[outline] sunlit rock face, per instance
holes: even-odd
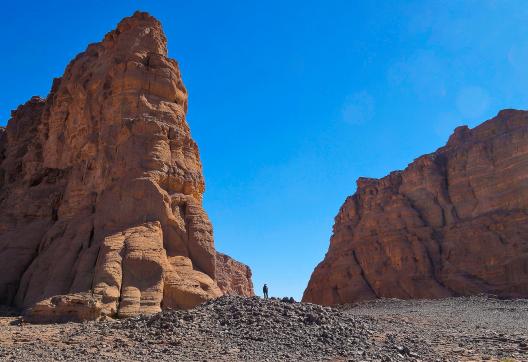
[[[456,129],[446,145],[435,152],[418,158],[404,170],[393,172],[381,179],[359,178],[355,195],[347,198],[336,217],[329,249],[323,261],[315,268],[303,297],[304,301],[328,305],[347,303],[382,297],[411,298],[434,298],[485,293],[506,297],[528,297],[528,111],[503,110],[496,117],[472,129],[464,126]]]
[[[233,259],[227,255],[217,252],[216,257],[216,268],[217,278],[216,280],[218,285],[223,292],[228,295],[238,295],[250,297],[255,295],[252,282],[252,271],[248,266]]]
[[[198,148],[192,138],[186,121],[187,95],[176,61],[167,57],[166,39],[159,22],[148,14],[139,12],[125,19],[99,43],[92,44],[69,64],[63,76],[55,80],[46,100],[35,97],[14,111],[5,129],[0,129],[0,304],[9,304],[43,313],[56,308],[49,298],[60,295],[76,295],[60,301],[79,301],[87,291],[96,297],[101,314],[126,317],[143,313],[154,313],[163,308],[187,308],[223,294],[216,282],[216,255],[211,224],[202,206],[202,195],[205,188]]]

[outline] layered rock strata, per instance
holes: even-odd
[[[176,61],[167,57],[166,39],[159,22],[148,14],[138,12],[123,21],[99,43],[92,44],[69,64],[63,76],[55,80],[47,99],[35,97],[14,111],[5,129],[0,129],[0,304],[9,304],[41,313],[48,308],[55,313],[59,304],[62,309],[73,299],[77,305],[87,292],[96,297],[102,315],[127,316],[157,312],[164,308],[187,308],[223,294],[216,282],[216,255],[211,224],[202,206],[202,195],[205,188],[198,148],[192,138],[186,121],[187,95]],[[95,305],[88,299],[83,305]]]
[[[356,193],[347,199],[336,217],[329,249],[323,261],[315,268],[303,297],[304,301],[328,305],[347,303],[382,297],[411,298],[435,298],[485,293],[506,297],[528,297],[528,111],[503,110],[494,118],[472,129],[465,126],[457,128],[446,145],[435,152],[418,158],[402,171],[396,171],[380,179],[359,178]]]
[[[255,295],[252,282],[252,273],[250,268],[246,265],[235,260],[227,255],[217,252],[216,255],[216,266],[217,278],[216,280],[218,285],[224,294],[231,295],[237,295],[250,297]]]

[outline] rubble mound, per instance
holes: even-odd
[[[346,314],[334,309],[311,304],[290,303],[279,300],[265,300],[257,297],[245,298],[234,296],[225,296],[205,303],[191,310],[164,311],[155,315],[132,318],[111,326],[122,331],[132,339],[148,345],[155,341],[175,346],[177,351],[184,353],[182,359],[200,360],[206,350],[208,359],[216,360],[230,356],[236,360],[262,360],[266,358],[291,360],[310,359],[319,359],[325,356],[344,356],[353,354],[360,345],[368,344],[369,334],[365,325],[359,318]]]
[[[502,300],[484,297],[454,298],[435,300],[379,300],[343,306],[338,309],[305,303],[291,303],[290,298],[265,300],[254,297],[250,298],[226,296],[203,304],[191,310],[177,311],[166,310],[158,314],[133,317],[128,319],[99,322],[52,324],[26,324],[7,310],[4,318],[0,308],[0,360],[39,361],[43,360],[94,361],[272,361],[433,361],[528,360],[528,300]]]

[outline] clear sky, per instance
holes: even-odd
[[[380,177],[443,145],[456,125],[468,124],[470,128],[493,116],[502,108],[528,108],[528,7],[525,1],[504,0],[400,1],[273,1],[178,1],[113,1],[17,1],[2,3],[0,125],[6,124],[11,110],[34,95],[47,95],[53,78],[61,75],[67,63],[89,43],[98,41],[122,19],[137,10],[147,11],[161,20],[169,42],[169,55],[178,60],[190,95],[188,121],[200,149],[206,180],[205,207],[213,222],[217,248],[252,266],[257,293],[267,281],[271,295],[300,297],[313,269],[327,251],[334,218],[345,198],[355,191],[358,176]]]

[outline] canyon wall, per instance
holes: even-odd
[[[128,316],[158,312],[162,308],[187,308],[223,294],[216,281],[219,276],[223,282],[230,278],[229,267],[224,265],[218,276],[212,226],[202,206],[202,195],[205,188],[198,148],[192,138],[186,121],[187,93],[176,61],[167,57],[166,39],[159,22],[146,13],[136,12],[133,16],[126,18],[99,43],[91,44],[68,65],[63,76],[55,80],[47,99],[35,97],[14,111],[5,129],[0,129],[0,304],[14,305],[38,316],[61,314],[61,310],[81,320],[84,315]],[[247,295],[252,293],[250,272],[245,279],[237,276],[236,282]],[[97,308],[97,313],[85,313],[86,308]]]
[[[303,301],[327,305],[349,303],[382,297],[409,298],[437,298],[485,293],[505,297],[528,297],[528,111],[503,110],[494,118],[472,129],[465,126],[457,128],[445,146],[430,154],[419,157],[404,170],[394,172],[380,179],[360,178],[357,182],[357,191],[345,201],[336,217],[329,248],[324,260],[315,268],[303,297]]]

